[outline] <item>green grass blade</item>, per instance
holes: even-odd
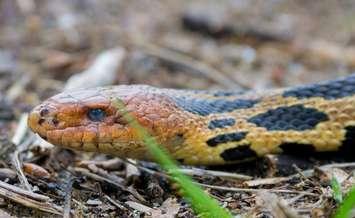
[[[333,176],[331,180],[331,186],[333,193],[333,197],[337,203],[341,203],[343,199],[343,198],[341,190],[341,186],[337,179]]]
[[[148,149],[153,155],[155,159],[161,166],[164,170],[168,172],[175,182],[176,182],[180,185],[183,197],[189,202],[196,213],[203,217],[229,218],[233,216],[225,209],[219,206],[218,202],[214,199],[207,195],[198,185],[194,184],[191,178],[179,172],[177,163],[172,159],[170,158],[168,154],[148,132],[145,128],[141,126],[135,118],[129,113],[127,111],[122,101],[118,99],[113,99],[112,103],[121,113],[131,127],[136,130],[138,135],[145,143]]]
[[[347,195],[342,203],[338,208],[335,214],[334,218],[350,218],[350,215],[351,211],[355,209],[355,185],[347,194]]]

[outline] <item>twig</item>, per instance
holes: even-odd
[[[73,171],[78,172],[86,176],[98,181],[102,182],[106,182],[124,191],[126,191],[133,195],[136,199],[142,202],[146,202],[146,201],[141,195],[122,185],[116,182],[93,173],[89,172],[87,169],[75,167]]]
[[[258,179],[246,181],[243,183],[245,184],[249,187],[253,187],[263,185],[272,185],[283,182],[290,180],[290,178],[286,177],[275,177],[271,178],[268,178]]]
[[[31,198],[29,198],[23,195],[21,195],[8,189],[6,189],[2,187],[0,187],[0,196],[7,198],[17,203],[24,205],[24,206],[36,209],[50,213],[54,214],[61,215],[61,211],[64,210],[59,206],[46,202],[41,201],[37,201]]]
[[[108,179],[112,181],[117,181],[115,182],[123,183],[124,181],[124,179],[113,174],[108,173],[107,171],[103,169],[98,167],[94,164],[89,164],[87,167],[90,171],[98,175]]]
[[[16,186],[11,185],[7,183],[0,181],[0,188],[6,189],[13,192],[18,194],[23,195],[30,198],[34,200],[41,201],[45,202],[50,200],[50,198],[44,195],[37,194],[20,188]]]
[[[302,194],[310,196],[318,196],[318,195],[313,193],[301,191],[286,190],[280,189],[257,189],[239,188],[227,187],[221,186],[217,186],[200,183],[197,183],[197,184],[202,186],[203,187],[211,188],[211,189],[228,191],[237,192],[243,192],[256,193],[262,191],[266,191],[276,193],[281,193],[298,194]]]
[[[292,198],[286,200],[287,204],[290,205],[294,203],[305,196],[304,194],[299,194],[301,195],[298,195]]]
[[[189,169],[183,168],[178,170],[181,172],[187,175],[208,176],[212,176],[228,178],[243,180],[250,180],[253,178],[250,176],[245,175],[241,174],[218,171],[208,170],[196,168]]]
[[[122,210],[127,210],[127,208],[126,208],[122,205],[120,204],[116,201],[111,198],[107,195],[104,195],[105,198],[111,203],[118,208]]]
[[[137,210],[144,213],[150,214],[151,211],[154,210],[154,209],[142,204],[138,203],[139,202],[130,201],[126,201],[125,204],[132,208],[132,209]]]
[[[324,170],[331,168],[342,168],[351,167],[355,167],[355,162],[351,162],[347,163],[339,163],[329,164],[323,165],[317,168]],[[313,175],[314,171],[315,170],[311,169],[309,170],[305,170],[293,175],[286,177],[290,179],[297,177],[299,177],[301,172],[301,175],[307,178],[307,177],[311,177]]]
[[[247,192],[256,193],[260,191],[268,191],[278,193],[282,193],[299,194],[303,194],[309,196],[318,196],[318,195],[313,193],[301,191],[297,191],[278,189],[256,189],[240,188],[236,188],[220,186],[216,186],[200,183],[195,183],[203,187],[205,187],[213,189],[229,191],[238,192]],[[138,168],[152,174],[158,174],[166,178],[170,178],[170,176],[160,172],[157,172],[153,170],[143,167],[139,165],[136,165]]]
[[[88,210],[88,207],[83,204],[83,203],[79,201],[74,198],[72,198],[72,200],[80,209],[81,210]]]
[[[170,179],[172,178],[168,175],[162,172],[157,171],[147,168],[136,163],[135,163],[129,159],[122,159],[122,161],[135,166],[139,169],[146,172],[150,174],[162,176],[161,177],[168,179]]]
[[[81,160],[78,164],[78,166],[84,166],[88,167],[91,164],[93,164],[97,166],[98,167],[105,169],[105,170],[114,171],[122,169],[123,164],[124,164],[122,160],[119,158],[111,158],[113,159],[103,160],[99,160],[101,161],[95,160]]]
[[[337,168],[353,167],[355,167],[355,162],[349,162],[347,163],[337,163],[324,165],[320,167],[321,169],[332,168],[336,167]]]
[[[24,150],[32,143],[34,139],[33,135],[29,136],[23,143],[22,141],[26,134],[28,128],[27,125],[28,113],[27,115],[26,113],[21,115],[19,123],[14,135],[12,139],[12,142],[16,145],[16,149],[14,153],[13,152],[12,160],[20,181],[23,186],[29,191],[32,191],[31,186],[26,178],[22,169],[22,165],[19,158],[19,153],[20,153]]]
[[[233,173],[218,171],[200,169],[198,168],[188,169],[184,168],[186,169],[179,169],[180,172],[185,174],[188,175],[207,176],[215,176],[229,178],[244,180],[248,180],[253,178],[252,177],[246,175]],[[170,178],[170,176],[164,173],[149,169],[134,162],[129,159],[124,159],[123,161],[133,165],[137,167],[138,169],[142,170],[151,174],[156,174],[166,178]]]
[[[71,206],[72,191],[72,187],[74,180],[74,178],[70,178],[65,189],[65,199],[64,203],[63,218],[70,218]]]
[[[18,124],[18,125],[15,132],[13,138],[12,136],[11,142],[16,145],[19,146],[21,142],[25,136],[27,132],[27,125],[28,115],[27,113],[23,113],[20,117]]]
[[[31,186],[28,181],[22,169],[22,165],[19,159],[19,152],[20,151],[16,150],[13,155],[12,161],[16,170],[16,172],[22,185],[29,191],[32,192],[32,190]]]
[[[17,148],[14,153],[12,157],[12,161],[16,170],[16,172],[18,175],[19,179],[21,183],[28,191],[32,191],[31,186],[28,181],[22,169],[22,165],[19,156],[19,154],[33,142],[35,137],[34,135],[29,136],[24,142],[17,146]]]

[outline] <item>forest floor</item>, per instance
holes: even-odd
[[[259,90],[285,87],[335,78],[350,74],[355,68],[355,2],[350,0],[301,1],[275,0],[173,1],[155,1],[143,0],[121,1],[112,0],[70,1],[22,1],[0,0],[0,217],[48,217],[72,214],[78,217],[194,217],[193,211],[176,192],[157,165],[145,162],[134,163],[105,155],[61,150],[34,139],[26,129],[26,114],[43,100],[63,90],[69,78],[90,68],[98,56],[108,50],[114,49],[119,50],[121,56],[117,59],[114,84],[146,84],[160,87],[198,89],[244,89]],[[207,192],[235,215],[254,217],[330,217],[338,204],[331,188],[331,182],[336,178],[344,194],[354,182],[355,163],[343,163],[342,157],[328,160],[309,159],[296,161],[290,166],[284,166],[285,162],[292,162],[291,157],[270,155],[262,159],[237,165],[211,168],[184,166],[184,170],[203,186]],[[20,191],[28,188],[35,192]]]

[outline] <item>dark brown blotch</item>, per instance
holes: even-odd
[[[279,147],[282,149],[284,154],[288,154],[292,155],[299,156],[307,155],[315,153],[315,147],[311,144],[293,143],[282,143]]]
[[[243,140],[247,134],[247,132],[232,132],[234,133],[229,133],[218,135],[214,137],[207,140],[206,143],[208,146],[213,147],[214,147],[220,144],[231,142],[237,142]]]
[[[240,145],[238,146],[233,148],[227,149],[220,154],[221,157],[226,161],[242,161],[246,159],[250,159],[258,157],[257,156],[256,152],[252,149],[251,150],[250,145]]]

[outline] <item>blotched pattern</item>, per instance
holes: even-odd
[[[295,97],[299,99],[314,97],[320,97],[326,99],[334,99],[355,95],[355,74],[350,76],[331,81],[310,85],[303,86],[291,89],[284,92],[283,97]]]
[[[235,133],[230,133],[218,135],[206,141],[207,145],[212,147],[216,146],[220,144],[231,142],[237,142],[245,138],[247,132],[233,132]]]
[[[231,126],[233,126],[235,123],[235,119],[231,118],[227,118],[223,119],[219,119],[211,120],[209,123],[208,128],[212,130],[214,129],[221,128],[225,128]]]
[[[260,93],[249,92],[241,93],[226,91],[202,91],[167,89],[162,89],[141,85],[105,87],[62,93],[47,100],[33,110],[30,114],[28,123],[31,129],[52,144],[72,149],[105,153],[121,157],[148,160],[155,160],[136,130],[123,117],[122,110],[118,108],[111,102],[115,99],[119,99],[132,116],[175,158],[185,164],[212,165],[234,163],[260,157],[266,154],[284,152],[290,154],[306,155],[313,151],[322,154],[334,151],[339,151],[343,154],[352,157],[354,153],[355,133],[355,75],[351,75],[347,78],[342,78],[334,81],[282,90],[271,90]]]
[[[206,99],[193,98],[185,97],[175,97],[174,100],[178,106],[191,113],[203,116],[206,116],[211,114],[220,113],[224,113],[233,111],[239,109],[251,108],[252,107],[259,101],[257,100],[253,100],[237,99],[233,100],[219,99],[214,100]]]
[[[262,113],[248,119],[248,122],[254,123],[258,126],[263,127],[270,131],[281,130],[306,130],[314,128],[318,123],[328,120],[328,116],[324,113],[317,110],[313,108],[306,108],[302,105],[294,105],[287,107],[279,107],[275,109],[270,110],[265,113]]]

